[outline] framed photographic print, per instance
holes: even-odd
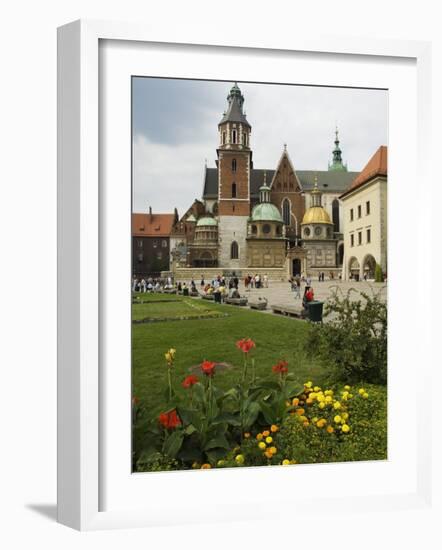
[[[97,22],[76,22],[59,29],[59,521],[79,529],[195,522],[210,520],[215,506],[220,521],[323,510],[338,500],[346,509],[424,505],[429,494],[429,471],[425,464],[429,434],[418,401],[407,400],[407,432],[403,431],[402,396],[415,394],[415,369],[426,340],[426,320],[419,311],[419,300],[407,302],[408,323],[400,313],[409,282],[400,275],[411,261],[418,278],[428,259],[410,220],[425,219],[427,189],[415,201],[415,168],[426,165],[428,45],[381,41],[368,44],[352,39],[281,42],[270,47],[233,41],[212,45],[154,36],[141,27]],[[402,253],[404,237],[411,255]]]

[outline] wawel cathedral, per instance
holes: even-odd
[[[343,161],[336,129],[332,161],[326,171],[314,171],[296,170],[285,144],[276,167],[265,169],[255,168],[251,143],[251,126],[243,110],[244,98],[236,82],[227,98],[228,106],[218,125],[219,144],[216,153],[216,167],[205,169],[203,193],[201,200],[195,200],[183,216],[174,223],[170,236],[171,271],[178,277],[197,277],[205,272],[207,277],[211,273],[268,274],[270,278],[284,280],[292,275],[325,273],[336,277],[341,273],[344,256],[343,220],[340,196],[348,189],[359,173],[349,171]]]

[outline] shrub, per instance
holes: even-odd
[[[330,317],[325,324],[311,324],[305,346],[308,354],[316,357],[330,365],[333,369],[336,380],[351,382],[364,382],[386,384],[387,378],[387,307],[380,297],[380,291],[370,294],[351,289],[344,295],[340,289],[336,287],[325,307],[324,317]],[[360,296],[358,300],[351,300],[350,294],[358,291]]]
[[[384,280],[382,269],[380,265],[378,264],[376,264],[375,271],[375,282],[383,282]]]

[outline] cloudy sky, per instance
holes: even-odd
[[[154,212],[171,212],[177,206],[180,216],[196,198],[201,198],[205,161],[209,167],[215,167],[216,151],[218,140],[217,126],[227,105],[226,98],[233,82],[222,82],[148,78],[133,78],[133,200],[135,212],[147,211],[150,205]],[[301,170],[326,170],[332,155],[335,125],[338,125],[343,159],[351,171],[360,171],[379,146],[388,144],[388,91],[242,83],[238,82],[245,98],[244,109],[252,127],[251,144],[255,168],[275,169],[285,142],[295,168]]]

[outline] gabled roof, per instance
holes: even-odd
[[[358,176],[359,172],[329,171],[312,171],[298,170],[295,173],[301,185],[302,190],[308,192],[312,190],[314,186],[314,177],[317,176],[319,189],[323,192],[332,192],[341,193],[346,190],[354,179]],[[218,198],[218,168],[207,168],[205,175],[203,199]],[[259,196],[259,188],[262,184],[264,180],[264,172],[267,172],[267,181],[272,181],[276,170],[252,169],[250,176],[251,196],[255,198]]]
[[[175,217],[175,213],[132,213],[132,236],[139,237],[145,236],[146,237],[168,237],[171,232]]]
[[[284,146],[284,149],[281,156],[276,169],[274,172],[273,177],[272,176],[270,187],[273,188],[274,182],[275,179],[282,165],[284,159],[286,159],[290,167],[294,174],[297,183],[301,188],[301,184],[297,175],[297,174],[287,150],[286,146]]]
[[[354,180],[342,196],[343,197],[376,177],[381,176],[387,177],[388,171],[388,147],[383,145],[379,147],[372,157],[370,159],[364,168]]]

